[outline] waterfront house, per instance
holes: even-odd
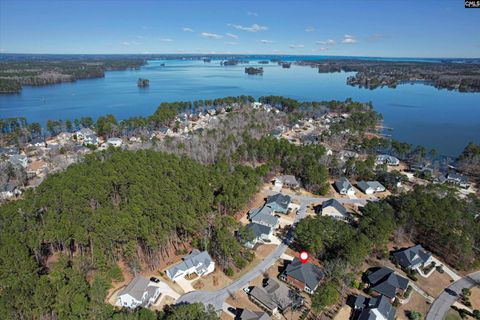
[[[110,146],[117,147],[121,147],[121,146],[123,142],[121,138],[115,137],[111,137],[113,138],[109,138],[106,142],[107,145]]]
[[[355,194],[355,190],[352,185],[348,180],[346,177],[343,177],[341,178],[335,182],[335,187],[338,192],[343,195],[353,195]]]
[[[398,166],[400,163],[399,159],[395,157],[388,155],[378,155],[376,161],[377,164],[386,164],[390,166]]]
[[[166,270],[166,274],[173,282],[179,279],[194,273],[198,275],[199,277],[204,276],[214,271],[215,267],[215,263],[210,256],[207,251],[201,251],[194,249],[190,254],[183,258],[182,262]]]
[[[287,286],[271,278],[267,278],[269,279],[264,280],[264,286],[256,286],[251,289],[249,293],[250,299],[259,306],[266,311],[271,314],[276,314],[279,312],[284,312],[292,306],[295,295]]]
[[[357,187],[364,193],[368,195],[379,192],[383,192],[387,189],[384,186],[377,181],[361,181],[357,183]]]
[[[359,295],[354,297],[351,303],[349,303],[352,308],[352,313],[351,320],[395,320],[396,311],[395,309],[385,296],[381,296],[369,298]]]
[[[323,202],[321,207],[321,211],[319,210],[322,216],[329,216],[335,219],[342,220],[346,220],[348,217],[347,209],[337,200],[335,199],[330,199],[328,200]]]
[[[94,134],[90,134],[92,135],[86,135],[83,140],[83,144],[87,146],[90,145],[98,146],[97,145],[99,144],[99,140],[97,136]]]
[[[312,295],[318,287],[319,283],[323,279],[324,275],[320,268],[310,263],[302,263],[299,259],[295,257],[291,263],[287,265],[284,272],[280,275],[280,279]]]
[[[404,249],[398,251],[393,253],[394,257],[398,263],[402,268],[414,270],[420,268],[428,266],[432,261],[432,255],[429,251],[428,253],[421,245],[417,245],[412,247]]]
[[[8,182],[0,186],[0,199],[7,199],[21,195],[22,191],[17,187],[17,185],[11,182]]]
[[[160,288],[156,284],[152,282],[148,279],[140,275],[138,275],[122,290],[119,293],[117,297],[117,306],[124,307],[132,309],[139,307],[147,307],[154,303],[160,295]]]
[[[264,225],[256,223],[251,223],[246,226],[247,232],[249,232],[252,234],[253,238],[252,240],[245,243],[245,246],[249,248],[253,248],[257,243],[261,243],[270,242],[272,236],[273,230],[271,227]]]
[[[287,214],[290,202],[291,202],[291,197],[287,195],[284,195],[280,193],[268,197],[265,205],[266,207],[270,207],[273,211],[285,214]]]
[[[8,157],[18,154],[19,154],[19,149],[18,147],[14,147],[10,146],[11,147],[0,147],[0,156],[3,156],[1,155]]]
[[[384,267],[374,269],[367,275],[368,285],[372,290],[380,295],[384,295],[393,301],[398,293],[403,293],[407,289],[409,281],[405,278],[395,273],[391,268]]]
[[[469,188],[470,184],[469,183],[468,177],[465,176],[461,174],[453,173],[449,173],[444,177],[446,178],[446,182],[449,183],[460,186],[460,187],[465,188]]]
[[[88,128],[82,128],[76,132],[76,139],[80,141],[85,139],[86,137],[90,135],[94,135],[96,134],[92,129]]]

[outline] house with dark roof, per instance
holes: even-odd
[[[353,310],[351,320],[395,320],[396,310],[385,296],[381,296],[369,298],[360,295],[353,298],[353,300],[350,304]]]
[[[237,309],[237,314],[236,312],[235,320],[270,320],[271,318],[267,313],[263,312],[255,312],[248,309]]]
[[[0,199],[6,199],[21,195],[23,193],[22,192],[15,183],[9,182],[6,183],[0,186]]]
[[[251,233],[253,237],[254,238],[250,241],[249,241],[244,244],[247,248],[252,248],[258,243],[262,243],[269,242],[271,238],[273,230],[271,227],[263,225],[256,223],[250,223],[246,226],[247,232]]]
[[[465,176],[461,174],[455,173],[447,173],[445,177],[446,178],[446,182],[449,183],[457,185],[463,188],[469,188],[470,184],[469,183],[468,177]]]
[[[291,197],[287,195],[284,195],[280,193],[268,197],[265,206],[271,208],[273,211],[285,214],[288,212],[288,208],[291,201]]]
[[[369,287],[375,292],[379,294],[379,295],[383,295],[392,300],[394,300],[397,294],[397,293],[401,293],[407,289],[409,283],[408,279],[405,278],[395,273],[392,269],[385,267],[381,267],[374,270],[367,275],[367,279]]]
[[[264,286],[256,286],[251,289],[249,293],[250,299],[266,311],[271,314],[276,314],[279,312],[284,312],[289,309],[292,305],[298,298],[296,294],[285,285],[271,278],[264,281]]]
[[[148,279],[140,275],[138,275],[122,290],[118,293],[116,304],[117,306],[129,308],[134,309],[138,307],[148,307],[156,301],[160,294],[160,288],[156,284],[152,282]]]
[[[328,200],[323,202],[321,208],[321,210],[317,210],[321,213],[322,216],[329,216],[339,220],[345,220],[349,217],[347,210],[338,200],[334,199],[330,199]]]
[[[412,247],[404,249],[398,251],[393,253],[394,257],[400,266],[404,268],[413,270],[427,266],[432,262],[432,255],[429,251],[428,253],[421,245],[417,245]]]
[[[400,163],[399,159],[395,157],[388,155],[378,155],[376,161],[377,164],[386,164],[390,166],[398,166]]]
[[[294,258],[292,262],[288,264],[284,271],[280,276],[280,279],[312,295],[317,288],[320,282],[323,279],[324,275],[320,268],[308,262],[304,264],[297,258]]]
[[[279,223],[279,218],[274,216],[273,213],[273,209],[267,206],[263,206],[265,207],[252,209],[249,212],[248,216],[251,222],[267,226],[271,228],[275,229],[278,227]]]
[[[357,183],[357,187],[364,193],[368,195],[379,192],[383,192],[387,189],[384,186],[377,181],[361,181]]]
[[[348,180],[346,177],[343,177],[341,178],[334,183],[335,187],[338,192],[343,195],[353,195],[355,194],[355,190],[352,185]]]
[[[190,254],[184,257],[182,262],[166,270],[167,276],[173,281],[175,281],[186,276],[194,273],[201,277],[206,275],[214,271],[215,267],[215,263],[210,256],[207,251],[199,251],[198,249],[194,249]]]
[[[285,186],[289,188],[298,188],[300,184],[299,183],[295,177],[296,176],[290,175],[284,175],[276,177],[275,182],[276,187],[277,185],[281,187]]]

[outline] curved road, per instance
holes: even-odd
[[[431,306],[426,316],[425,320],[443,320],[446,314],[453,304],[457,301],[458,297],[461,293],[463,288],[471,288],[476,285],[479,286],[480,284],[480,271],[470,274],[458,280],[453,283],[448,287],[448,291],[444,290],[435,300]]]
[[[234,282],[223,288],[215,291],[195,291],[189,292],[180,297],[176,302],[176,304],[202,302],[205,306],[212,305],[217,310],[221,310],[225,300],[232,294],[246,286],[257,277],[261,275],[276,262],[289,246],[283,241],[276,249],[259,264],[250,271]],[[301,204],[294,222],[295,223],[304,218],[306,214],[306,209],[309,204],[316,202],[322,202],[331,198],[311,197],[290,195],[293,199],[297,199]],[[364,199],[343,199],[336,199],[343,203],[356,203],[364,205],[367,201]],[[287,242],[291,242],[293,239],[293,235],[289,234],[287,237]],[[272,195],[277,193],[277,192],[266,191],[266,195]]]

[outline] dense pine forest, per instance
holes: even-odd
[[[111,307],[104,304],[105,295],[112,278],[122,277],[116,264],[119,259],[125,260],[132,271],[140,271],[141,266],[154,267],[170,248],[195,238],[206,239],[198,244],[212,253],[217,260],[241,264],[243,258],[240,245],[234,246],[216,241],[235,241],[234,237],[223,235],[225,225],[231,222],[230,214],[242,207],[256,190],[265,167],[256,169],[240,166],[230,170],[223,166],[204,166],[189,159],[151,151],[125,152],[109,151],[90,155],[84,162],[72,166],[60,174],[52,175],[35,190],[30,190],[23,200],[2,207],[0,219],[1,232],[0,239],[0,283],[2,294],[0,298],[0,313],[10,319],[39,319],[110,318],[113,314]],[[50,266],[47,260],[53,255],[60,256],[57,262]]]

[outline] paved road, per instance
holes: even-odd
[[[470,274],[458,280],[453,283],[448,287],[447,291],[443,291],[435,300],[431,306],[426,316],[426,320],[443,320],[446,314],[450,308],[456,301],[463,288],[470,288],[476,285],[480,285],[480,271]]]
[[[260,276],[280,258],[282,254],[284,254],[288,246],[287,244],[281,242],[276,249],[259,264],[250,271],[237,280],[226,287],[215,291],[195,291],[187,293],[180,297],[176,302],[176,304],[202,302],[205,306],[212,305],[217,310],[222,310],[224,302],[228,297],[244,287],[248,285],[248,283],[252,281],[259,276]],[[297,222],[306,216],[306,202],[302,202],[295,220]],[[292,238],[292,235],[287,236]]]

